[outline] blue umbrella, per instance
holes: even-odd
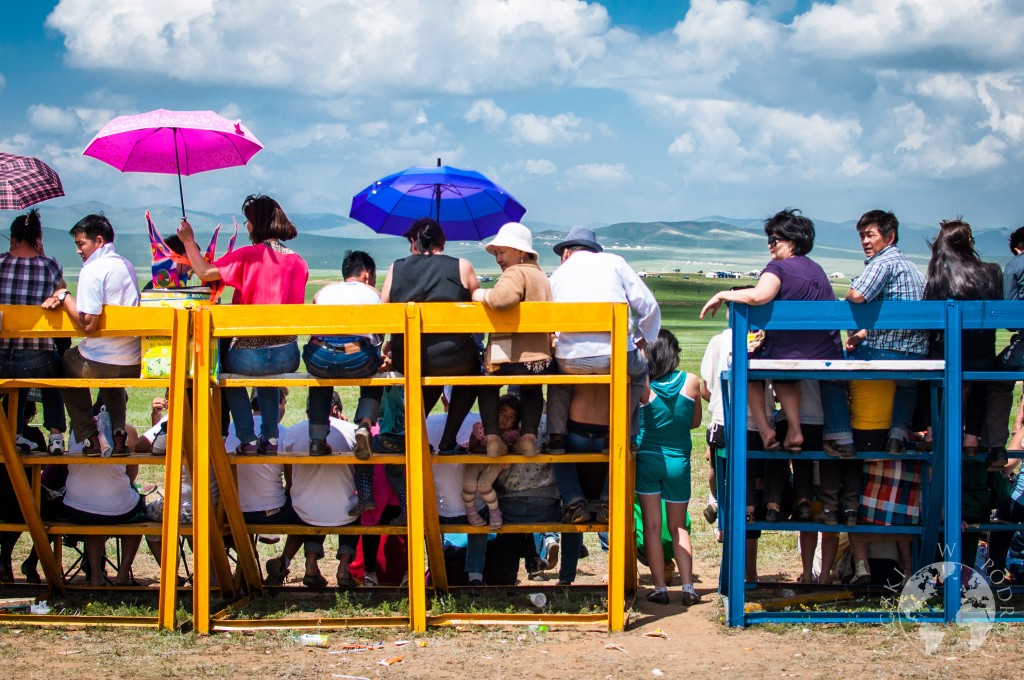
[[[378,180],[353,197],[350,216],[382,234],[403,235],[416,220],[425,217],[432,217],[440,223],[448,240],[480,240],[495,235],[504,223],[519,221],[526,211],[512,196],[478,172],[440,165],[440,158],[437,167],[413,167]]]

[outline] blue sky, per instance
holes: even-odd
[[[80,153],[99,128],[116,115],[156,109],[211,109],[244,122],[266,146],[247,166],[185,178],[186,201],[192,208],[221,213],[236,211],[246,193],[265,192],[279,198],[288,211],[347,213],[351,196],[377,178],[408,166],[444,163],[483,171],[528,207],[526,221],[561,224],[688,219],[714,214],[759,218],[791,205],[815,218],[843,222],[877,206],[892,210],[905,222],[930,224],[961,213],[977,227],[1006,228],[1024,223],[1018,197],[1024,173],[1024,69],[1018,49],[1024,35],[1021,0],[834,0],[580,2],[571,0],[411,0],[270,2],[266,0],[67,0],[17,3],[7,10],[0,32],[0,150],[41,156],[61,173],[70,203],[94,200],[118,206],[174,205],[177,183],[167,176],[120,173]]]

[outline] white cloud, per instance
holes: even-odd
[[[554,163],[546,159],[535,159],[537,160],[527,159],[524,164],[524,170],[528,173],[535,175],[547,176],[557,172],[557,168]]]
[[[911,74],[907,79],[907,88],[910,93],[938,100],[951,102],[972,100],[976,98],[977,94],[976,88],[970,79],[959,73],[940,73],[936,74],[925,74],[921,79],[914,81]]]
[[[119,114],[113,109],[101,108],[79,107],[74,107],[72,110],[79,120],[82,127],[85,132],[92,135],[96,134],[100,129]]]
[[[220,109],[217,113],[223,117],[232,120],[239,120],[242,116],[242,107],[237,103],[232,101]]]
[[[583,122],[581,118],[570,112],[551,116],[544,116],[533,114],[515,114],[509,120],[516,141],[543,146],[569,144],[588,141],[591,134],[579,129]]]
[[[669,154],[685,156],[693,152],[695,148],[693,141],[693,137],[691,133],[684,133],[676,138],[671,144],[668,149]]]
[[[47,26],[63,33],[70,63],[76,66],[163,74],[187,82],[245,84],[291,88],[317,94],[370,92],[376,94],[396,88],[415,88],[424,93],[467,93],[562,82],[588,60],[603,56],[609,23],[608,12],[600,5],[574,0],[449,0],[427,4],[418,0],[379,0],[373,3],[333,2],[282,9],[279,4],[241,0],[188,0],[159,4],[120,0],[62,0],[47,19]]]
[[[415,116],[414,121],[416,125],[425,125],[429,122],[425,112],[422,108],[417,111]]]
[[[3,74],[1,72],[0,74],[0,89],[4,89],[3,88],[6,84],[6,80]]]
[[[378,138],[386,135],[389,129],[389,123],[385,121],[371,121],[373,122],[364,123],[358,126],[358,136],[363,139]]]
[[[592,183],[606,185],[617,185],[629,183],[633,178],[626,168],[625,164],[605,164],[596,163],[575,165],[569,168],[566,174],[570,181],[577,184],[587,184]]]
[[[1024,77],[1011,78],[996,76],[981,79],[978,88],[978,95],[988,114],[988,120],[984,123],[990,130],[1003,135],[1015,144],[1020,144],[1024,139],[1024,114],[1021,113],[1024,108]]]
[[[352,138],[347,125],[339,123],[322,123],[313,125],[278,137],[268,147],[276,153],[281,153],[310,147],[314,145],[318,148],[335,148],[342,142]]]
[[[501,108],[491,99],[476,100],[465,115],[465,120],[469,122],[481,122],[488,126],[495,127],[502,125],[507,119],[507,113]]]
[[[28,107],[27,116],[29,123],[35,128],[42,131],[51,133],[64,134],[72,132],[79,127],[79,119],[75,114],[64,109],[43,104],[33,104]]]

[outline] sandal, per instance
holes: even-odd
[[[377,587],[380,585],[377,577],[374,572],[366,572],[363,579],[363,587]]]
[[[283,585],[289,570],[285,567],[282,558],[272,558],[267,560],[265,568],[267,575],[264,580],[264,585]]]
[[[327,582],[326,578],[322,576],[323,575],[318,573],[313,575],[308,574],[303,577],[302,582],[305,587],[314,588],[323,588],[327,586]]]
[[[475,508],[467,508],[466,514],[467,522],[473,526],[483,526],[487,523]]]
[[[348,588],[354,586],[353,578],[348,570],[348,565],[346,564],[343,568],[336,573],[337,588]]]

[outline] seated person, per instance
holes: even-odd
[[[320,527],[339,527],[351,524],[357,519],[349,513],[357,502],[352,466],[335,464],[311,465],[293,466],[290,483],[291,504],[299,524]],[[318,561],[324,557],[325,535],[289,535],[280,558],[268,561],[268,574],[272,573],[270,563],[275,562],[274,570],[286,574],[293,558],[302,546],[305,556],[305,573],[302,581],[305,586],[315,588],[326,587],[327,581],[320,572]],[[354,556],[359,537],[355,535],[338,535],[337,566],[336,578],[338,587],[352,586],[353,580],[348,568]],[[356,424],[332,418],[326,442],[334,452],[351,453],[355,447]],[[303,421],[285,430],[283,438],[285,451],[302,451],[308,446],[308,421]]]
[[[134,483],[138,472],[138,465],[74,464],[68,466],[68,474],[62,512],[69,522],[86,525],[113,525],[146,520],[146,501],[137,491]],[[106,542],[109,536],[85,536],[86,557],[89,565],[89,584],[96,586],[104,585],[103,562]],[[132,585],[131,568],[141,541],[141,535],[121,536],[121,559],[114,585]],[[138,436],[134,426],[126,425],[127,445],[133,447]],[[82,445],[72,436],[69,453],[81,455]]]

